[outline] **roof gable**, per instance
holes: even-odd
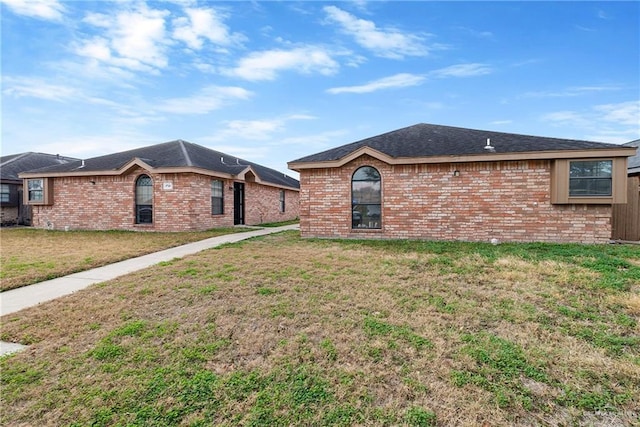
[[[597,150],[608,151],[620,149],[619,145],[596,142],[523,135],[428,124],[418,124],[348,144],[289,162],[289,168],[304,168],[305,164],[318,163],[326,163],[336,166],[344,163],[366,147],[380,154],[372,156],[391,163],[406,163],[411,160],[432,158],[441,161],[450,157],[452,162],[457,158],[470,156],[479,160],[488,160],[507,155],[523,158],[531,158],[530,153],[537,153],[537,158],[553,158],[555,153],[563,151],[574,151]],[[489,143],[491,148],[487,149]]]
[[[124,173],[136,165],[151,171],[194,171],[207,172],[224,176],[237,177],[248,168],[252,168],[257,176],[260,183],[299,189],[299,181],[275,170],[214,150],[182,140],[168,142],[77,161],[67,164],[57,165],[41,169],[28,171],[30,175],[37,174],[44,176],[87,175],[85,174],[102,175],[118,175]]]

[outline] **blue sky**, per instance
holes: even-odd
[[[640,139],[640,2],[508,2],[380,2],[306,2],[110,1],[0,0],[2,35],[2,155],[34,151],[86,158],[177,139],[196,143],[297,176],[285,166],[290,160],[420,122],[507,132],[617,143]]]

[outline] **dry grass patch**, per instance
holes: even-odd
[[[237,228],[216,229],[204,232],[163,233],[115,231],[53,231],[29,228],[1,228],[0,233],[1,248],[0,261],[2,268],[0,275],[0,291],[11,289],[85,270],[198,240],[246,230]]]
[[[638,291],[632,285],[640,275],[640,269],[624,261],[640,255],[621,248],[608,252],[594,262],[593,248],[562,245],[494,245],[411,242],[352,242],[302,240],[291,231],[207,251],[114,280],[2,319],[2,339],[32,344],[25,352],[1,359],[3,423],[7,425],[426,425],[530,425],[631,424],[637,420],[640,403],[640,345],[637,316],[620,310],[617,297]]]

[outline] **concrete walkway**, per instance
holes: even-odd
[[[179,258],[228,243],[233,243],[251,238],[289,230],[299,230],[299,224],[294,224],[286,226],[260,229],[210,238],[119,262],[101,267],[11,290],[0,293],[0,315],[4,316],[32,306],[64,296],[85,288],[91,285],[109,280],[152,266],[161,262]],[[19,344],[0,342],[0,356],[25,348]]]

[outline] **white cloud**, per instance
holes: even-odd
[[[335,6],[325,6],[323,9],[327,15],[328,21],[338,24],[344,33],[352,36],[359,45],[373,52],[377,56],[394,59],[401,59],[407,56],[424,56],[428,54],[428,49],[424,44],[424,38],[420,36],[413,34],[404,33],[396,29],[391,28],[379,29],[374,22],[358,18],[351,14]]]
[[[306,46],[287,50],[270,50],[252,53],[239,61],[237,67],[225,70],[224,73],[230,75],[252,81],[267,80],[275,80],[279,71],[294,70],[303,74],[319,73],[323,75],[331,75],[337,72],[339,65],[324,48],[315,46]]]
[[[52,101],[64,102],[79,97],[80,93],[76,88],[59,84],[51,84],[39,78],[21,77],[3,77],[3,84],[4,87],[2,91],[3,95],[18,98],[26,97]]]
[[[65,11],[63,4],[57,0],[0,0],[0,2],[5,4],[11,10],[15,13],[21,15],[39,19],[58,21],[62,19]]]
[[[252,96],[252,92],[239,87],[207,86],[195,95],[188,97],[167,99],[159,103],[155,108],[158,111],[167,112],[177,114],[205,114],[222,107],[231,101],[248,99]]]
[[[230,33],[228,28],[222,21],[222,17],[216,10],[208,8],[185,8],[186,17],[180,17],[173,20],[174,31],[173,32],[173,37],[178,40],[182,41],[191,49],[198,50],[202,48],[205,40],[218,45],[227,46],[245,40],[243,35],[236,33]]]
[[[292,121],[301,120],[312,120],[316,117],[304,114],[292,114],[287,116],[258,120],[232,120],[224,122],[225,127],[217,133],[208,138],[209,141],[243,140],[252,141],[260,141],[271,140],[274,134],[285,131],[288,123]]]
[[[540,120],[560,126],[583,129],[584,135],[577,138],[616,143],[622,143],[640,138],[640,101],[630,101],[613,104],[605,104],[593,106],[589,110],[579,111],[573,111],[567,110],[548,113],[542,116]]]
[[[638,129],[640,129],[640,101],[631,101],[615,104],[609,104],[599,105],[593,108],[598,113],[604,114],[601,119],[608,122],[612,122],[621,125],[634,126]]]
[[[614,86],[581,86],[579,87],[571,87],[556,91],[544,91],[528,92],[523,94],[522,97],[537,98],[569,97],[574,97],[596,92],[611,91],[618,90],[621,88]]]
[[[343,87],[339,87],[328,89],[327,92],[332,94],[349,93],[368,93],[385,89],[400,88],[414,86],[421,84],[425,80],[425,76],[406,73],[402,73],[369,82],[363,85]]]
[[[442,78],[451,77],[469,77],[489,74],[493,71],[488,65],[480,63],[469,63],[465,64],[458,64],[429,72],[429,76]]]
[[[167,38],[165,26],[165,17],[170,13],[165,10],[150,9],[143,3],[138,3],[135,7],[125,10],[120,10],[111,15],[93,13],[87,14],[82,22],[105,30],[103,35],[98,36],[82,41],[76,49],[78,55],[113,66],[138,71],[151,71],[168,66],[167,48],[171,41]]]

